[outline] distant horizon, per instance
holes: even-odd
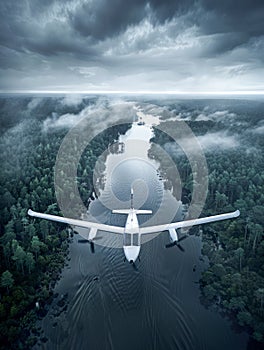
[[[185,96],[189,95],[194,96],[264,96],[264,90],[248,91],[187,91],[168,91],[144,90],[133,91],[125,90],[77,90],[73,91],[69,90],[5,90],[0,90],[0,95],[15,94],[19,95],[28,94],[51,94],[58,95],[62,94],[73,95],[143,95],[154,95]]]

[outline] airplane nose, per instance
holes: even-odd
[[[128,261],[128,262],[132,263],[136,261],[138,257],[140,250],[140,246],[123,246],[124,250],[125,256]]]

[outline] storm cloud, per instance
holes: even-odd
[[[1,19],[0,26],[1,55],[0,66],[2,79],[0,87],[2,91],[26,90],[51,91],[141,91],[264,91],[264,83],[262,77],[264,73],[264,29],[263,25],[264,11],[264,2],[259,0],[248,1],[184,0],[137,0],[133,1],[119,0],[41,0],[3,0],[0,4]]]

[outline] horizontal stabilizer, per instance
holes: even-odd
[[[128,215],[130,213],[131,209],[115,209],[117,210],[112,210],[112,213],[117,214],[124,214]]]
[[[128,215],[132,212],[136,213],[137,215],[140,214],[152,214],[152,211],[150,210],[145,210],[129,209],[115,209],[117,210],[112,210],[112,213],[117,214],[124,214]]]
[[[136,210],[136,214],[152,214],[152,210]]]

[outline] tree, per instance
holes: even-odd
[[[259,224],[255,224],[254,234],[253,247],[252,246],[253,250],[254,251],[255,251],[256,245],[258,241],[259,237],[263,235],[263,227]]]
[[[264,300],[264,288],[260,288],[255,292],[255,296],[260,300],[260,307],[261,311],[263,310]]]
[[[40,223],[40,229],[44,242],[46,241],[46,237],[48,236],[49,232],[49,226],[47,221],[46,220],[42,220]]]
[[[263,338],[263,336],[260,332],[256,332],[256,330],[253,334],[253,338],[255,339],[259,342],[261,342]]]
[[[9,288],[13,288],[12,287],[14,283],[14,281],[12,273],[7,270],[6,271],[2,273],[1,280],[1,286],[7,289],[8,294],[9,292]]]
[[[38,237],[39,236],[33,236],[31,241],[31,245],[32,249],[35,254],[36,260],[40,251],[41,243]]]
[[[10,209],[11,215],[13,219],[16,219],[18,216],[18,211],[16,206],[14,205],[12,205]]]
[[[3,248],[3,251],[7,266],[11,265],[10,264],[10,259],[13,252],[12,249],[12,242],[15,238],[16,237],[14,232],[12,231],[6,231],[6,232],[0,239],[1,244]]]
[[[16,203],[16,201],[14,197],[12,195],[7,189],[6,191],[2,197],[1,203],[1,207],[3,207],[4,209],[5,206],[10,208],[12,205]]]
[[[252,321],[252,317],[250,313],[246,311],[240,311],[239,313],[238,311],[237,317],[238,321],[241,326],[248,325],[250,325]]]
[[[254,217],[256,220],[260,225],[264,225],[264,207],[259,205],[257,205],[253,207],[253,213]]]
[[[19,245],[17,245],[15,249],[14,254],[12,258],[15,262],[18,269],[20,267],[23,274],[24,274],[24,264],[26,256],[26,254],[23,248]]]
[[[228,303],[228,308],[231,310],[235,310],[244,311],[245,307],[245,303],[243,299],[240,297],[232,297],[230,300],[229,305]]]
[[[30,236],[30,240],[34,235],[35,237],[36,231],[34,224],[30,223],[26,228],[26,233],[27,231],[29,238]]]
[[[217,295],[218,291],[217,293],[217,290],[214,289],[212,285],[206,285],[204,288],[204,293],[207,299],[208,298],[210,300],[214,299]]]
[[[28,270],[29,275],[30,274],[35,265],[35,262],[33,254],[31,252],[27,252],[25,258],[25,264]]]
[[[225,275],[226,273],[226,271],[223,265],[218,263],[219,264],[215,264],[212,269],[214,273],[217,277],[221,277]]]
[[[220,192],[216,191],[215,196],[215,209],[222,208],[227,204],[228,200],[227,196],[223,193],[218,193]]]
[[[240,247],[235,251],[235,253],[238,259],[239,263],[239,272],[241,272],[242,264],[242,258],[244,254],[244,249]]]

